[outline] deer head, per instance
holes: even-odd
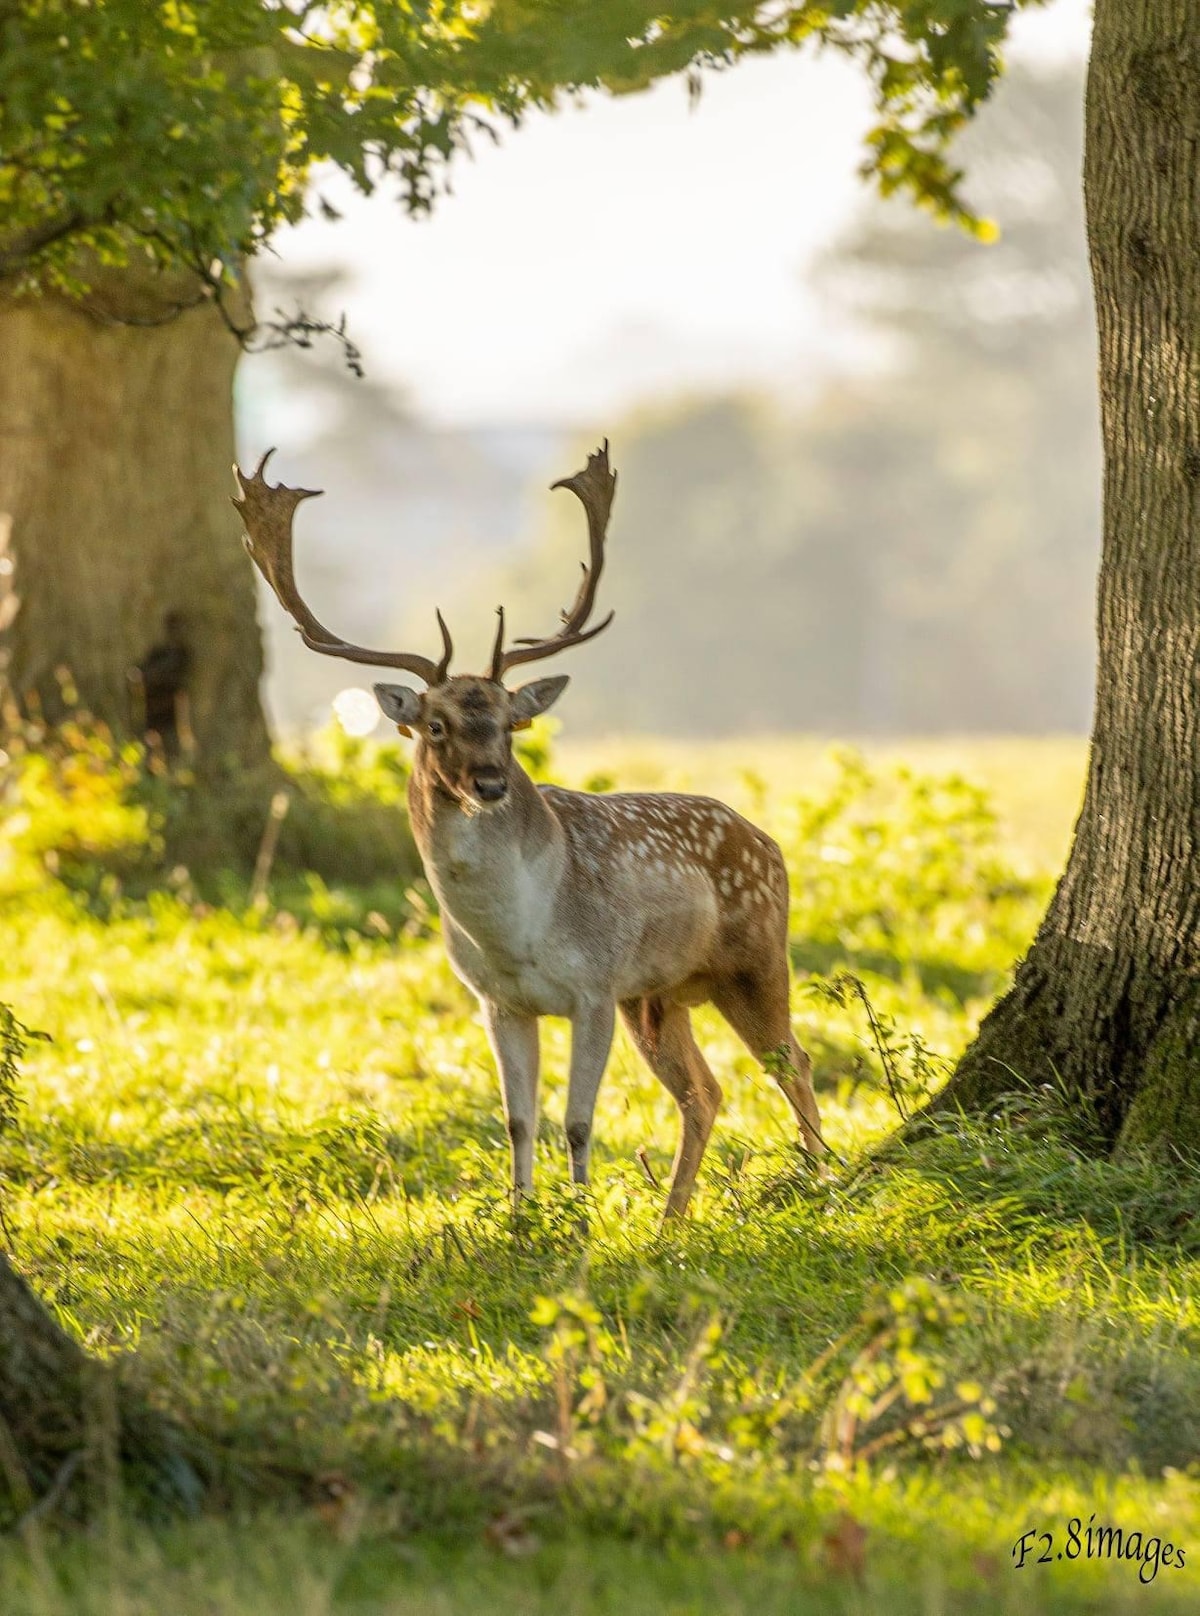
[[[454,643],[440,611],[436,614],[444,649],[438,663],[416,653],[375,651],[340,639],[321,624],[302,599],[295,582],[293,563],[293,517],[298,504],[321,491],[268,485],[263,474],[273,450],[264,455],[250,478],[234,467],[241,495],[232,501],[244,520],[246,549],[284,609],[292,617],[305,644],[317,652],[362,664],[401,669],[421,679],[427,688],[422,693],[403,685],[377,684],[373,687],[381,708],[402,733],[419,737],[418,758],[442,789],[471,809],[498,804],[506,796],[512,763],[512,735],[557,700],[569,682],[566,677],[541,678],[509,692],[502,681],[512,668],[542,659],[595,637],[611,623],[613,613],[589,627],[604,559],[604,546],[617,477],[609,468],[607,439],[581,471],[552,485],[573,491],[585,507],[590,550],[574,605],[562,613],[562,625],[553,636],[520,640],[505,650],[505,614],[501,606],[489,672],[483,676],[449,675]]]

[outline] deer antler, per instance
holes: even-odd
[[[617,479],[609,465],[607,438],[601,449],[590,455],[585,468],[571,477],[555,482],[553,488],[569,488],[581,500],[587,516],[589,540],[589,563],[584,565],[580,587],[573,606],[562,614],[563,627],[553,636],[543,640],[522,639],[508,652],[503,649],[504,625],[503,607],[498,612],[499,621],[489,677],[498,683],[512,667],[550,656],[561,650],[593,639],[612,622],[613,612],[591,628],[585,627],[593,609],[598,585],[604,562],[604,545]]]
[[[295,509],[305,499],[318,496],[322,491],[268,485],[262,475],[274,448],[263,455],[253,475],[247,478],[235,464],[234,469],[242,497],[231,499],[243,519],[247,551],[286,612],[292,617],[305,644],[315,651],[358,663],[400,669],[414,674],[432,687],[445,681],[453,651],[452,639],[440,611],[436,614],[443,641],[443,656],[438,663],[414,653],[374,651],[339,639],[320,623],[300,596],[294,579],[292,526]]]

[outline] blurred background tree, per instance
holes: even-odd
[[[621,92],[809,39],[832,43],[865,63],[880,104],[868,164],[883,188],[907,190],[938,211],[966,218],[944,143],[993,83],[1006,14],[981,0],[686,7],[672,14],[634,1],[516,0],[425,7],[389,0],[337,4],[115,0],[8,0],[0,9],[0,344],[7,361],[0,376],[0,509],[12,519],[7,565],[15,565],[20,606],[8,631],[8,677],[20,706],[53,719],[78,702],[121,731],[153,724],[202,764],[263,762],[269,742],[257,695],[262,664],[251,580],[228,503],[233,371],[242,346],[310,334],[307,318],[256,327],[242,271],[278,225],[303,215],[313,164],[336,164],[365,192],[391,185],[412,211],[429,207],[453,154],[582,88]]]
[[[1094,657],[1092,596],[1100,542],[1100,442],[1095,390],[1096,355],[1080,192],[1082,68],[1016,68],[962,138],[960,149],[981,206],[1001,224],[1000,242],[988,246],[955,229],[934,230],[905,204],[874,199],[817,269],[825,299],[886,338],[886,363],[866,374],[825,381],[799,414],[743,395],[692,400],[613,427],[622,491],[605,599],[618,610],[614,628],[588,651],[590,674],[572,695],[571,728],[705,736],[772,730],[860,733],[1085,731],[1089,719]],[[529,550],[485,580],[477,605],[506,599],[522,623],[544,623],[568,591],[578,535],[567,508]]]

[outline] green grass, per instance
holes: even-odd
[[[155,835],[154,803],[91,780],[83,803],[52,781],[32,816],[16,792],[4,811],[9,859],[0,870],[0,999],[53,1039],[28,1050],[17,1125],[0,1137],[0,1209],[13,1257],[72,1330],[98,1354],[132,1350],[150,1393],[219,1451],[221,1484],[211,1512],[197,1521],[138,1526],[112,1494],[87,1532],[43,1529],[0,1547],[2,1616],[474,1611],[889,1612],[1195,1609],[1200,1534],[1200,1234],[1193,1182],[1138,1159],[1109,1165],[1086,1155],[1086,1118],[1016,1105],[992,1125],[949,1127],[876,1169],[862,1162],[898,1120],[887,1077],[906,1109],[964,1043],[1031,933],[1050,885],[1040,839],[995,819],[973,784],[846,756],[819,764],[781,748],[729,792],[783,839],[794,884],[795,1017],[814,1053],[826,1132],[843,1165],[819,1179],[798,1158],[783,1102],[714,1016],[702,1015],[702,1038],[727,1095],[687,1227],[659,1233],[663,1180],[677,1129],[671,1103],[619,1040],[600,1096],[593,1194],[571,1196],[561,1133],[567,1029],[547,1022],[538,1201],[514,1228],[495,1076],[473,1004],[448,972],[420,884],[383,916],[353,881],[313,884],[282,853],[267,905],[246,908],[244,875],[215,904],[190,869],[157,891],[129,878],[137,839]],[[1188,1551],[1143,1587],[1138,1563],[1082,1557],[1016,1569],[1010,1547],[1028,1529],[1065,1533],[1090,1517]],[[1069,824],[1078,777],[1038,807],[1024,775],[1012,787],[1033,825]],[[559,774],[579,779],[601,763],[567,754]],[[862,983],[882,1030],[874,1036],[847,970]],[[690,755],[691,784],[705,788],[704,756]]]
[[[865,743],[860,750],[873,766],[887,768],[900,764],[930,775],[964,774],[985,788],[996,810],[1007,852],[1028,868],[1057,871],[1062,866],[1081,799],[1086,763],[1086,743],[1080,738],[1028,737],[942,737]],[[825,788],[834,772],[837,749],[818,739],[769,735],[736,740],[700,743],[658,738],[564,741],[554,754],[558,773],[569,784],[579,784],[594,774],[618,776],[625,789],[678,789],[711,792],[742,807],[753,805],[755,781],[769,781],[771,797],[781,800]]]

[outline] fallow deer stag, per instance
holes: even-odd
[[[267,484],[264,457],[251,478],[236,470],[248,551],[311,650],[355,662],[404,670],[424,682],[423,693],[392,683],[374,686],[383,713],[417,741],[407,796],[414,835],[442,915],[445,944],[455,973],[477,994],[501,1078],[516,1197],[531,1189],[539,1068],[538,1016],[563,1016],[573,1024],[565,1123],[573,1181],[586,1184],[593,1115],[619,1009],[635,1045],[679,1106],[682,1124],[665,1215],[684,1214],[721,1099],[720,1088],[692,1035],[690,1008],[711,1001],[783,1088],[809,1153],[823,1153],[809,1058],[793,1034],[789,1019],[788,878],[779,846],[755,826],[716,800],[680,794],[597,794],[534,785],[512,754],[512,736],[562,695],[567,677],[539,678],[510,692],[503,682],[510,671],[591,639],[609,625],[612,614],[590,627],[616,481],[605,443],[581,472],[552,486],[571,489],[586,512],[591,554],[575,602],[551,637],[505,645],[502,607],[488,674],[449,676],[453,643],[440,611],[441,658],[366,649],[339,639],[317,620],[296,590],[292,556],[294,511],[314,491]]]

